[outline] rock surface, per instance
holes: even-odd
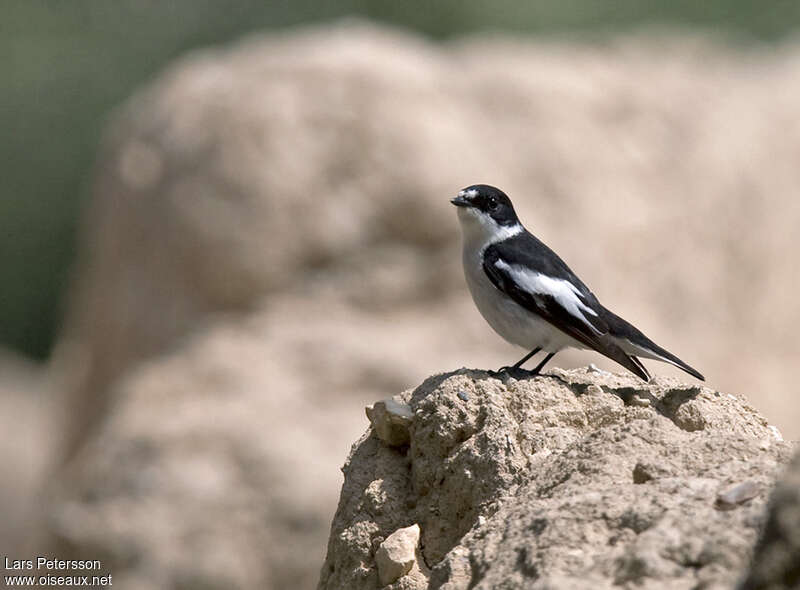
[[[410,443],[402,448],[388,446],[370,429],[353,448],[344,469],[345,480],[331,532],[327,558],[321,572],[319,589],[372,589],[384,586],[375,563],[375,550],[381,540],[399,528],[419,524],[421,556],[430,573],[397,587],[438,589],[651,587],[673,589],[731,587],[747,562],[762,519],[766,496],[790,449],[760,415],[741,398],[662,377],[646,385],[634,377],[555,369],[545,376],[520,380],[489,377],[487,373],[465,369],[429,378],[421,386],[400,396],[415,411],[408,430]],[[718,495],[727,496],[734,505],[720,510]],[[732,493],[729,489],[744,484],[743,492]]]
[[[399,529],[391,534],[380,545],[375,555],[375,560],[381,585],[391,584],[409,573],[416,562],[416,552],[420,534],[419,525],[414,525]]]
[[[740,586],[740,590],[795,590],[800,587],[800,450],[770,495],[768,516],[765,527],[754,552],[752,567],[747,577]]]

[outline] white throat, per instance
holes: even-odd
[[[464,249],[481,252],[490,245],[504,240],[521,233],[524,229],[519,223],[509,226],[500,225],[489,216],[473,208],[462,208],[457,209],[459,221],[462,229]]]

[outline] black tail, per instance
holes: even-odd
[[[602,319],[609,325],[609,333],[628,354],[642,356],[646,358],[651,358],[674,365],[701,381],[705,381],[704,375],[671,353],[656,344],[635,327],[610,311],[604,308],[604,313]]]
[[[693,376],[701,381],[705,381],[705,377],[698,371],[670,352],[657,345],[649,339],[645,338],[646,342],[646,348],[653,353],[656,359],[673,365]]]
[[[593,349],[621,365],[648,383],[651,377],[649,373],[642,363],[634,356],[627,353],[616,343],[611,334],[606,334],[593,340],[591,344]]]

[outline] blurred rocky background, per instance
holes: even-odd
[[[800,9],[791,3],[627,3],[423,3],[341,2],[332,4],[181,1],[163,4],[85,0],[71,3],[9,1],[0,22],[3,82],[0,207],[0,383],[0,554],[23,558],[39,553],[100,558],[124,588],[307,588],[316,584],[342,477],[338,470],[365,424],[363,405],[415,385],[431,373],[464,367],[498,367],[522,356],[492,333],[471,305],[460,271],[458,226],[447,199],[465,185],[487,181],[508,191],[530,229],[561,254],[608,305],[705,373],[713,388],[743,395],[791,440],[800,436],[795,383],[798,273],[800,157],[800,44],[792,37]],[[557,366],[606,365],[594,355],[560,354]],[[657,374],[680,375],[665,365],[650,365]]]

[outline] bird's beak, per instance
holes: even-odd
[[[468,207],[472,204],[466,199],[465,199],[463,195],[459,194],[459,195],[449,201],[454,205],[458,207]]]

